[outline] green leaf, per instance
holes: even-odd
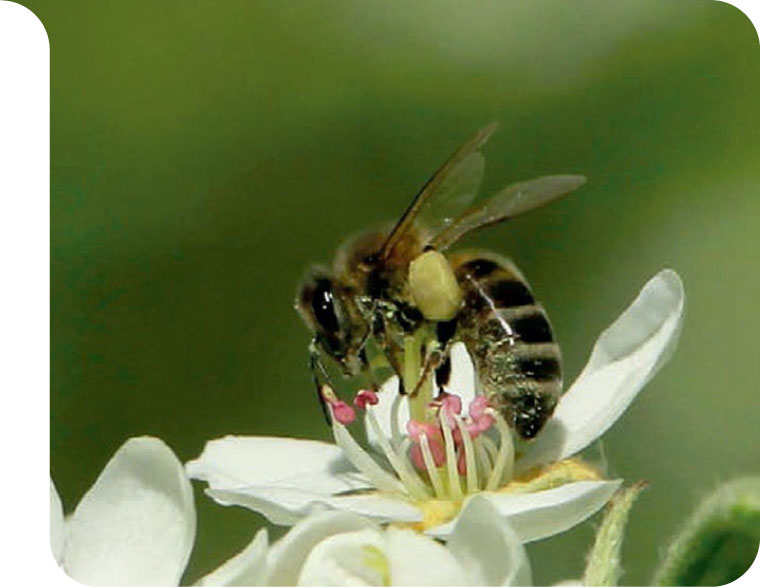
[[[622,543],[630,509],[641,490],[646,486],[646,482],[640,482],[629,488],[621,489],[613,497],[608,506],[601,525],[597,533],[595,542],[589,554],[587,564],[582,583],[585,587],[612,586],[616,585],[622,573],[620,558]]]
[[[740,577],[751,565],[757,555],[760,542],[760,477],[745,477],[726,483],[704,501],[674,539],[653,579],[653,585],[724,585]]]

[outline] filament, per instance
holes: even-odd
[[[425,498],[429,497],[429,492],[422,481],[413,468],[409,467],[406,459],[399,456],[390,445],[387,438],[383,433],[373,413],[372,409],[368,407],[367,412],[367,419],[385,455],[389,462],[411,494],[417,498]]]
[[[449,486],[449,493],[451,498],[456,501],[460,501],[463,497],[462,491],[459,478],[452,434],[445,419],[444,410],[441,410],[438,415],[444,438],[444,442],[446,457]]]
[[[498,487],[505,474],[511,477],[513,472],[514,452],[514,446],[510,430],[503,418],[495,409],[493,412],[500,437],[500,443],[496,459],[494,463],[494,467],[489,478],[486,486],[486,490],[493,491]]]
[[[438,469],[435,464],[429,445],[428,439],[426,434],[422,434],[420,437],[420,446],[423,460],[429,477],[433,486],[436,496],[440,499],[445,498],[445,491]]]
[[[471,437],[461,418],[457,415],[453,414],[454,419],[458,427],[463,441],[465,457],[466,471],[466,479],[467,493],[474,493],[478,490],[477,475],[477,470],[473,445]]]
[[[484,445],[482,436],[478,436],[473,440],[478,459],[478,462],[481,467],[483,474],[483,479],[488,479],[492,471],[492,466],[490,457]],[[497,452],[494,446],[494,454]]]

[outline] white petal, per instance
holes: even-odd
[[[526,552],[515,532],[492,503],[481,496],[476,495],[467,503],[454,527],[448,542],[448,548],[459,560],[467,572],[470,585],[532,585],[531,571]]]
[[[312,541],[314,545],[301,568],[297,585],[468,585],[469,580],[458,560],[445,547],[429,538],[407,529],[389,528],[384,534],[376,527],[361,530],[335,533]]]
[[[297,581],[306,558],[315,546],[328,537],[341,533],[370,529],[379,531],[377,526],[370,521],[357,515],[345,512],[322,512],[309,517],[296,525],[278,542],[270,550],[268,556],[268,568],[267,585],[295,585]]]
[[[326,495],[355,489],[368,487],[369,483],[357,473],[345,458],[341,449],[334,444],[316,441],[273,437],[249,437],[227,436],[207,443],[200,457],[186,464],[188,475],[192,478],[206,481],[212,489],[228,489],[246,486],[261,486],[295,488],[308,487],[310,491]]]
[[[448,392],[460,396],[465,410],[475,398],[475,392],[476,384],[474,367],[464,344],[460,342],[453,344],[450,351],[451,363],[452,368],[448,384],[445,387]]]
[[[398,378],[394,376],[384,382],[378,394],[378,404],[371,407],[380,427],[387,438],[393,438],[392,432],[393,406],[395,400],[400,402],[396,415],[396,423],[397,429],[402,435],[406,435],[406,426],[409,419],[409,410],[406,396],[399,396],[398,389]],[[449,382],[445,387],[448,392],[459,395],[462,399],[463,407],[466,410],[470,403],[475,397],[475,374],[472,362],[463,343],[459,342],[452,345],[450,353],[452,367]],[[365,428],[368,441],[379,452],[380,447],[371,426],[365,422]]]
[[[229,585],[256,586],[264,584],[267,571],[267,561],[268,537],[266,529],[261,528],[247,547],[239,553],[224,563],[214,571],[201,578],[198,584],[206,586]]]
[[[53,555],[56,562],[61,563],[64,546],[65,530],[62,503],[54,484],[51,478],[50,483],[50,544]]]
[[[158,438],[141,437],[128,440],[116,453],[103,470],[95,483],[85,495],[68,521],[64,565],[68,574],[78,581],[90,585],[177,585],[187,562],[194,541],[196,520],[191,486],[182,466],[169,447]]]
[[[396,428],[402,435],[406,435],[406,426],[409,419],[409,411],[406,396],[399,396],[398,377],[393,376],[383,383],[378,393],[378,404],[369,407],[373,412],[382,431],[386,438],[393,438],[393,428],[394,402],[399,402],[395,417]],[[365,430],[369,444],[373,446],[376,451],[381,452],[380,446],[373,429],[369,424],[365,414]]]
[[[489,500],[507,521],[523,543],[538,540],[567,530],[586,519],[600,509],[609,499],[621,483],[620,479],[613,481],[585,481],[569,483],[556,488],[523,494],[504,492],[483,492],[478,495]],[[427,531],[429,535],[444,538],[452,534],[457,518],[449,522],[432,528]]]
[[[282,525],[291,525],[312,513],[327,510],[349,511],[383,522],[389,521],[418,522],[423,518],[420,510],[405,500],[376,493],[365,493],[330,496],[286,487],[262,487],[255,486],[230,490],[208,489],[206,493],[222,505],[239,505],[260,513],[269,519],[272,523]]]
[[[391,585],[444,586],[471,585],[470,578],[466,575],[463,567],[458,559],[442,545],[420,534],[408,529],[401,529],[390,527],[386,533],[386,550],[390,571]]]
[[[684,292],[680,277],[673,270],[663,270],[648,282],[631,305],[597,340],[588,363],[576,381],[561,399],[553,416],[519,463],[520,472],[534,465],[566,458],[578,452],[599,438],[624,412],[639,392],[673,353],[678,339],[684,311]]]
[[[340,533],[328,537],[316,544],[307,557],[303,565],[297,582],[298,586],[381,586],[389,584],[390,570],[385,552],[385,537],[378,528]]]

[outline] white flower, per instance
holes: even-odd
[[[178,585],[191,552],[195,536],[196,520],[192,489],[181,464],[168,446],[156,438],[141,437],[128,440],[115,454],[69,517],[64,519],[61,501],[51,480],[51,546],[55,558],[69,576],[86,585]]]
[[[684,310],[682,281],[673,270],[663,270],[649,281],[631,305],[598,339],[586,367],[561,399],[553,415],[537,438],[516,447],[504,420],[476,396],[473,369],[461,347],[453,349],[454,380],[448,388],[459,393],[443,402],[437,414],[439,426],[409,422],[407,401],[395,392],[396,380],[391,380],[379,394],[356,397],[364,410],[370,443],[382,452],[379,458],[362,449],[342,422],[349,422],[352,408],[330,396],[335,444],[286,438],[230,436],[208,442],[201,456],[186,465],[189,476],[209,482],[207,493],[221,504],[244,506],[262,513],[273,523],[291,525],[312,512],[322,509],[351,511],[384,522],[403,523],[441,538],[451,534],[463,505],[476,495],[486,498],[525,543],[561,532],[589,517],[607,501],[620,484],[620,480],[604,480],[593,468],[572,457],[600,437],[622,414],[634,398],[670,356],[676,344]],[[469,416],[461,415],[461,403],[470,404]]]
[[[243,585],[320,585],[527,585],[532,582],[527,556],[518,538],[508,525],[501,523],[493,506],[486,499],[474,498],[465,508],[446,546],[411,530],[391,527],[385,530],[370,520],[349,512],[322,512],[313,514],[296,524],[277,544],[267,550],[266,530],[261,530],[249,546],[214,572],[201,579],[200,585],[232,584]]]

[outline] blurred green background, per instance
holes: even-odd
[[[183,461],[199,455],[205,441],[229,433],[328,438],[306,368],[307,331],[291,307],[297,282],[310,262],[327,261],[346,235],[397,217],[417,189],[452,150],[487,121],[500,120],[501,129],[487,146],[486,191],[541,174],[577,171],[590,177],[584,190],[518,221],[484,231],[467,241],[514,256],[548,309],[566,357],[567,380],[578,374],[598,333],[630,302],[647,278],[666,265],[678,269],[685,282],[689,311],[678,353],[604,439],[611,474],[652,483],[635,507],[624,550],[625,583],[646,583],[667,539],[702,496],[732,474],[760,471],[759,392],[755,367],[760,327],[758,252],[760,221],[760,55],[757,34],[748,19],[731,5],[708,1],[535,1],[437,3],[85,2],[26,1],[48,30],[51,48],[52,371],[51,470],[67,511],[73,508],[117,447],[129,436],[152,433],[166,440]],[[192,581],[246,544],[263,520],[247,510],[217,507],[198,490],[198,539],[186,579]],[[530,547],[538,583],[580,576],[594,522]]]

